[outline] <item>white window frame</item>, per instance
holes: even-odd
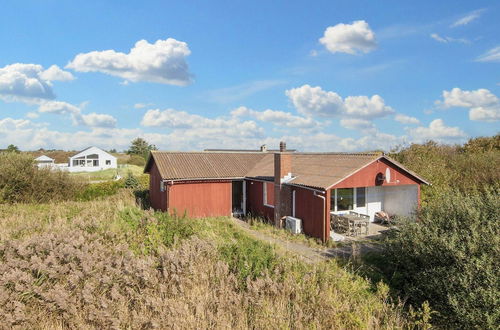
[[[263,205],[271,208],[275,208],[274,207],[273,205],[267,204],[267,183],[269,182],[263,182]]]
[[[337,202],[337,189],[338,188],[334,189],[334,210],[329,212],[348,212],[351,210],[348,210],[338,211]],[[353,210],[357,209],[358,208],[357,203],[357,189],[355,186],[353,189]],[[361,188],[365,188],[365,206],[363,207],[367,207],[366,194],[367,196],[367,187],[359,187]]]

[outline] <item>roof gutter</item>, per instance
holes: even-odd
[[[196,178],[176,179],[162,179],[163,182],[168,182],[172,183],[172,184],[176,182],[193,181],[200,181],[219,180],[242,180],[245,178],[243,177],[225,177],[223,178]]]

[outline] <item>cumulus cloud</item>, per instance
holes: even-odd
[[[446,126],[442,119],[434,119],[428,127],[421,126],[414,128],[406,129],[414,142],[424,142],[429,140],[433,140],[446,143],[447,142],[460,141],[464,139],[467,135],[458,127],[452,127]]]
[[[153,105],[153,103],[136,103],[135,105],[134,103],[134,108],[137,109],[142,109]]]
[[[145,40],[138,41],[128,54],[113,50],[97,51],[78,54],[66,67],[81,72],[100,72],[122,78],[128,81],[137,82],[142,81],[183,86],[188,85],[191,81],[191,76],[186,59],[191,53],[187,43],[171,38],[164,40],[159,40],[152,44]]]
[[[345,24],[341,23],[327,28],[324,32],[324,36],[318,41],[325,46],[327,50],[333,53],[339,52],[348,54],[367,53],[372,51],[378,46],[375,37],[375,33],[370,28],[367,22],[363,20],[355,21],[351,24]]]
[[[282,126],[292,128],[310,129],[319,127],[321,124],[309,117],[304,117],[296,116],[288,112],[286,112],[268,109],[263,111],[259,111],[253,110],[243,106],[242,106],[230,112],[233,117],[250,117],[254,118],[259,121],[271,123],[278,126]]]
[[[75,79],[73,75],[69,72],[63,70],[56,65],[53,65],[44,71],[39,74],[39,77],[44,80],[49,81],[70,81]]]
[[[417,118],[410,116],[409,116],[402,114],[396,114],[394,118],[396,121],[405,124],[420,124],[420,122]]]
[[[479,18],[484,11],[484,9],[477,9],[479,10],[475,10],[460,18],[453,23],[452,23],[450,27],[457,27],[466,25]]]
[[[43,71],[42,65],[16,63],[0,68],[0,97],[5,100],[10,101],[14,101],[35,102],[41,99],[53,99],[55,96],[48,81],[41,78],[40,76]]]
[[[160,110],[158,109],[153,109],[147,111],[142,120],[141,125],[148,127],[161,127],[179,130],[183,130],[185,134],[193,135],[214,134],[219,134],[222,136],[257,136],[262,135],[264,131],[253,121],[241,121],[237,118],[209,118],[194,114],[191,114],[185,111],[180,111],[173,109]]]
[[[500,46],[498,46],[496,47],[491,49],[484,54],[480,56],[476,59],[476,61],[481,62],[500,62]]]
[[[47,101],[40,104],[38,109],[39,113],[48,113],[60,115],[70,115],[73,121],[74,125],[77,125],[91,127],[102,127],[111,128],[116,126],[117,120],[113,116],[106,114],[100,114],[94,113],[86,114],[82,114],[81,108],[69,103],[62,101]]]
[[[460,107],[469,109],[469,118],[470,120],[491,122],[500,120],[500,99],[487,89],[481,89],[469,91],[458,88],[454,88],[450,91],[443,91],[443,100],[436,101],[436,104],[444,108]]]
[[[285,91],[286,94],[298,111],[298,112],[308,116],[335,117],[341,116],[348,117],[356,117],[366,119],[371,119],[385,116],[394,113],[393,109],[385,104],[383,98],[378,95],[373,95],[372,97],[362,96],[347,96],[344,101],[337,93],[329,91],[325,91],[320,87],[312,87],[309,85],[303,85],[303,86]]]

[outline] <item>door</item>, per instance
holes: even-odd
[[[232,213],[235,214],[242,214],[243,212],[243,181],[232,181]]]

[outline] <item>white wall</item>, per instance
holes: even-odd
[[[109,169],[117,169],[117,158],[99,148],[95,147],[92,147],[74,156],[69,159],[69,163],[68,170],[71,172],[91,172]],[[98,154],[99,166],[73,166],[73,160],[80,157],[88,156],[89,155]],[[109,165],[106,164],[106,161],[110,161]]]
[[[402,216],[408,216],[412,215],[415,211],[417,206],[418,200],[418,185],[401,185],[397,186],[384,186],[384,210],[390,214],[394,214]]]
[[[366,198],[367,202],[367,210],[366,214],[370,216],[370,221],[374,222],[374,214],[384,209],[385,205],[384,204],[384,192],[383,187],[367,187],[367,194]]]

